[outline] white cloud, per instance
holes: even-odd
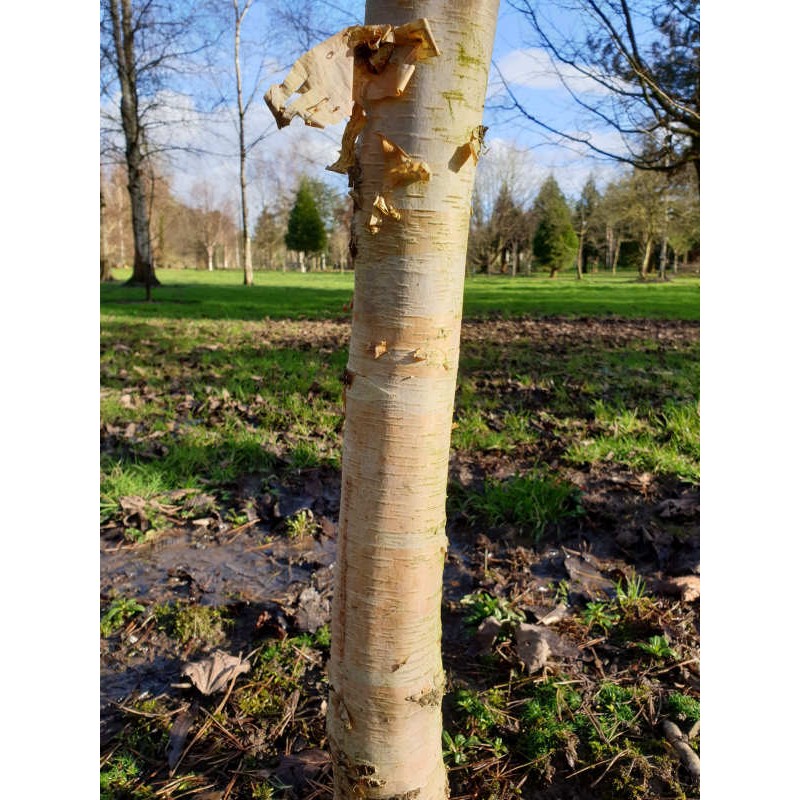
[[[607,94],[609,91],[578,69],[562,63],[555,64],[548,53],[540,48],[523,48],[513,50],[505,54],[497,64],[497,70],[509,86],[516,86],[542,90],[564,90],[564,84],[575,93]]]

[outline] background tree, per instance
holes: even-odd
[[[583,118],[617,130],[622,144],[617,150],[602,146],[589,134],[577,133],[549,122],[531,111],[506,84],[512,106],[537,125],[563,139],[583,144],[594,152],[642,169],[673,172],[691,163],[699,180],[700,150],[700,0],[549,0],[547,4],[521,0],[508,1],[530,23],[538,45],[546,50]],[[576,78],[597,88],[594,93],[578,92]],[[657,140],[656,149],[647,144]]]
[[[503,182],[494,204],[492,215],[489,224],[492,235],[491,242],[495,256],[499,261],[501,272],[509,271],[513,277],[518,273],[520,257],[520,250],[530,238],[529,222],[522,211],[515,202],[508,184]]]
[[[533,253],[538,262],[550,271],[550,277],[555,278],[560,270],[573,265],[578,249],[578,238],[572,226],[571,213],[565,198],[561,191],[555,178],[551,175],[545,181],[534,202],[533,213],[537,225],[533,239]]]
[[[113,280],[111,269],[111,264],[107,254],[107,243],[105,213],[105,202],[101,177],[100,194],[100,278],[101,282]]]
[[[327,240],[325,226],[315,199],[310,181],[304,178],[300,182],[294,204],[289,214],[285,239],[285,243],[288,249],[298,252],[300,256],[300,271],[305,272],[305,255],[309,253],[318,253],[325,247]]]
[[[192,4],[188,2],[177,4],[155,0],[101,0],[101,91],[108,99],[118,103],[119,117],[115,119],[105,115],[103,134],[105,152],[111,156],[118,151],[126,166],[133,239],[133,272],[129,283],[146,286],[149,295],[150,287],[158,283],[154,272],[149,208],[146,188],[148,159],[153,152],[153,137],[148,135],[149,125],[158,122],[159,94],[167,84],[167,77],[178,73],[186,59],[204,46]],[[122,142],[117,145],[116,134],[119,127]]]
[[[617,182],[618,190],[624,209],[622,218],[631,234],[639,244],[639,277],[645,279],[649,270],[655,244],[666,236],[667,218],[667,200],[668,182],[665,176],[657,173],[634,169],[629,175]]]
[[[579,280],[583,275],[587,263],[591,263],[595,272],[602,245],[604,232],[603,227],[600,223],[599,211],[601,196],[598,190],[593,176],[590,176],[584,185],[573,216],[574,220],[574,227],[578,233],[579,243],[576,261],[576,273]]]

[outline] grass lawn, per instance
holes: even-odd
[[[147,318],[164,317],[187,319],[235,319],[239,320],[348,318],[347,306],[353,293],[353,273],[334,273],[256,272],[254,287],[243,287],[241,273],[237,271],[215,271],[162,270],[157,273],[162,285],[153,290],[154,303],[143,303],[143,291],[122,285],[131,273],[119,270],[114,273],[119,283],[101,285],[101,305],[104,312],[118,316]],[[699,278],[682,277],[666,283],[638,281],[634,272],[615,275],[588,275],[580,282],[565,274],[555,280],[542,276],[511,278],[500,276],[477,276],[465,282],[464,318],[498,315],[509,317],[525,315],[568,315],[583,316],[616,315],[628,318],[699,319]]]
[[[662,721],[671,719],[688,730],[699,717],[698,631],[695,602],[654,592],[666,565],[683,558],[672,575],[687,575],[699,535],[699,329],[699,279],[639,283],[634,275],[588,276],[581,282],[566,274],[557,279],[482,277],[467,279],[448,492],[450,551],[446,565],[443,654],[447,675],[444,746],[453,797],[533,798],[554,787],[553,795],[610,798],[695,797],[693,786],[664,741]],[[327,789],[284,796],[273,773],[276,767],[327,748],[324,719],[328,688],[324,668],[330,645],[327,623],[313,631],[293,628],[302,595],[272,602],[216,575],[245,576],[259,553],[258,576],[294,574],[297,584],[318,576],[320,596],[329,592],[329,571],[317,560],[338,515],[343,373],[348,355],[353,274],[255,273],[256,287],[242,287],[240,272],[162,271],[149,304],[142,289],[116,283],[101,286],[101,396],[100,519],[103,558],[131,557],[132,562],[102,569],[101,624],[101,684],[129,674],[177,685],[179,665],[215,648],[249,654],[252,670],[218,707],[219,697],[199,699],[204,716],[178,725],[189,705],[177,689],[133,697],[112,711],[122,718],[102,747],[101,800],[224,795],[234,800],[296,796],[328,798]],[[569,647],[548,662],[548,674],[527,675],[517,659],[512,631],[521,618],[534,622],[533,608],[558,602],[567,616],[551,627]],[[586,548],[616,560],[599,564],[617,589],[584,602],[563,554]],[[180,557],[217,559],[210,568],[179,563],[142,584],[131,564],[147,564],[183,536],[191,542]],[[491,614],[504,625],[495,643],[480,653],[474,648],[475,628]],[[323,510],[276,512],[307,495]],[[213,607],[202,599],[218,585],[225,589],[225,602]],[[166,749],[187,758],[168,772]]]

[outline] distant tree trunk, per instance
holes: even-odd
[[[457,372],[471,194],[476,169],[471,158],[452,168],[454,153],[468,146],[480,126],[499,0],[421,0],[401,4],[394,0],[367,0],[366,23],[395,25],[426,17],[441,54],[419,63],[403,95],[366,103],[366,119],[353,176],[358,235],[352,332],[345,383],[346,409],[342,458],[342,488],[331,639],[328,733],[333,760],[335,800],[446,799],[449,788],[442,753],[442,697],[445,685],[441,656],[442,571],[447,547],[445,509],[450,437]],[[394,189],[390,198],[401,219],[387,217],[374,235],[366,229],[373,198],[386,192],[387,140],[407,153],[412,161],[424,161],[429,177]],[[414,175],[426,174],[419,163]]]
[[[235,16],[235,35],[234,40],[235,66],[237,89],[239,147],[241,208],[242,222],[242,239],[244,262],[244,286],[253,286],[253,270],[251,244],[249,230],[246,175],[245,113],[243,98],[240,53],[241,25],[253,1],[247,0],[240,13],[238,0],[233,0],[233,5]]]
[[[646,240],[644,255],[642,259],[639,273],[640,279],[645,279],[648,271],[652,248],[652,237],[648,236]]]
[[[622,243],[621,237],[618,237],[615,245],[611,267],[612,274],[616,274],[618,264],[621,251],[621,247]]]
[[[666,281],[667,250],[667,240],[666,236],[662,238],[659,257],[659,278]]]
[[[583,276],[582,271],[583,252],[586,229],[586,223],[582,221],[579,239],[578,251],[576,258],[576,276],[577,280],[581,280]]]
[[[103,190],[101,184],[100,193],[100,282],[107,282],[113,281],[113,277],[110,262],[107,256],[106,234],[105,217],[104,219],[105,205]]]
[[[559,270],[559,268],[557,267],[551,267],[550,270],[549,279],[553,279],[557,278]]]
[[[214,267],[214,246],[212,245],[206,247],[206,267],[207,271],[213,271]]]
[[[136,82],[136,62],[134,50],[134,38],[131,5],[130,0],[111,0],[109,7],[113,28],[117,72],[121,90],[120,103],[121,118],[125,141],[125,150],[133,228],[134,248],[133,274],[128,283],[134,285],[145,285],[149,291],[151,286],[159,284],[154,272],[151,248],[149,216],[145,188],[144,135],[138,111],[138,88]]]

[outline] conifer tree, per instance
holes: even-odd
[[[545,181],[534,203],[534,216],[538,223],[533,240],[533,250],[535,258],[546,268],[550,270],[550,278],[556,277],[560,269],[569,267],[576,257],[579,243],[578,238],[572,226],[570,209],[554,177],[550,176]]]
[[[288,249],[301,253],[301,270],[304,271],[304,255],[308,253],[317,253],[324,249],[327,242],[327,234],[311,188],[307,179],[303,179],[300,183],[294,205],[289,216],[285,238],[285,243]]]

